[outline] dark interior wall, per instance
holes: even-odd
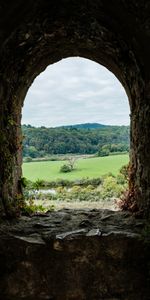
[[[2,300],[103,300],[149,300],[150,290],[149,280],[150,250],[148,244],[149,235],[145,236],[140,235],[143,231],[144,220],[134,218],[130,213],[124,212],[111,212],[107,210],[62,210],[58,212],[50,212],[44,216],[22,217],[13,225],[5,225],[5,234],[1,229],[0,234],[0,295]],[[79,225],[86,224],[84,228]]]
[[[0,196],[2,207],[8,213],[16,212],[15,201],[21,191],[20,185],[21,171],[21,133],[20,128],[21,110],[26,93],[35,77],[49,65],[63,58],[71,56],[80,56],[88,58],[102,64],[115,74],[126,90],[129,100],[131,111],[131,155],[130,185],[129,183],[131,203],[136,204],[142,209],[149,210],[150,182],[150,165],[149,154],[150,142],[149,138],[150,118],[150,95],[149,91],[150,81],[150,60],[149,62],[150,44],[149,40],[150,32],[150,6],[148,2],[142,1],[108,1],[104,0],[98,1],[87,0],[85,1],[73,0],[37,1],[29,0],[25,2],[20,0],[14,1],[1,1],[0,8],[0,40],[1,44],[0,57],[0,138]]]

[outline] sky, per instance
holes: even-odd
[[[85,123],[98,123],[112,125],[129,125],[129,106],[127,96],[123,87],[116,77],[112,73],[102,66],[90,60],[77,57],[72,58],[68,58],[51,65],[35,79],[26,96],[22,113],[22,124],[30,124],[37,127],[43,126],[50,127],[54,127],[63,125],[67,125]]]

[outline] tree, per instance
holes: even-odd
[[[61,128],[63,127],[55,128],[46,128],[42,127],[38,128],[31,126],[22,125],[22,130],[24,138],[23,141],[23,156],[41,157],[50,155],[55,154],[93,154],[99,152],[99,156],[104,156],[108,155],[108,152],[117,152],[128,151],[129,147],[129,127],[115,126],[110,126],[108,127],[91,129],[87,128]],[[35,148],[29,148],[33,146]]]
[[[73,156],[70,156],[70,158],[69,156],[67,160],[68,164],[69,168],[70,166],[71,172],[74,168],[75,162],[77,161],[77,157]]]
[[[75,163],[77,159],[77,157],[73,156],[71,156],[67,158],[67,164],[62,165],[60,169],[60,172],[65,172],[63,173],[71,172],[74,168]]]
[[[38,153],[37,149],[33,146],[29,146],[28,149],[28,156],[32,157],[30,158],[34,158],[38,157]]]
[[[109,145],[105,145],[101,147],[100,148],[98,152],[98,156],[102,156],[101,157],[105,156],[109,156],[110,151],[109,150]]]

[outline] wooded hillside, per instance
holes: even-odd
[[[108,126],[102,125],[98,128],[97,124],[95,129],[93,124],[81,126],[82,124],[79,125],[50,128],[42,127],[37,128],[30,125],[22,125],[23,139],[23,156],[28,158],[28,156],[33,158],[38,157],[43,157],[48,155],[59,154],[65,154],[69,153],[76,154],[93,154],[98,152],[100,156],[107,155],[114,152],[123,152],[129,150],[129,126]]]

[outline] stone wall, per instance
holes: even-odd
[[[21,195],[21,152],[22,140],[20,123],[21,119],[21,111],[25,96],[32,82],[48,65],[70,56],[81,56],[95,61],[103,65],[115,74],[124,87],[128,96],[131,112],[131,142],[129,196],[130,203],[148,215],[150,210],[150,67],[150,2],[143,0],[114,0],[110,1],[102,0],[36,0],[5,0],[0,2],[0,147],[0,215],[15,216],[19,215],[17,201]],[[145,220],[136,219],[131,215],[127,214],[95,211],[89,212],[84,211],[72,212],[63,211],[39,217],[27,218],[23,217],[16,221],[0,223],[0,300],[42,300],[46,299],[57,300],[149,300],[150,296],[149,285],[150,267],[149,246],[149,225],[145,225]]]
[[[150,276],[149,271],[150,255],[148,237],[149,233],[145,229],[145,221],[141,219],[136,219],[128,213],[112,212],[107,210],[97,211],[83,210],[77,211],[63,210],[59,212],[48,213],[44,216],[23,217],[17,222],[9,224],[1,224],[0,239],[0,299],[7,300],[97,300],[149,300],[150,290],[149,282]]]
[[[93,60],[105,66],[116,75],[126,90],[129,100],[131,111],[131,151],[130,158],[131,166],[130,171],[129,196],[131,203],[147,213],[149,212],[150,202],[150,161],[149,157],[150,141],[149,137],[150,119],[150,95],[149,91],[150,81],[150,63],[149,59],[150,45],[150,5],[148,1],[103,1],[56,0],[51,2],[41,0],[35,1],[31,0],[25,1],[16,0],[14,5],[13,1],[8,0],[0,6],[1,27],[0,32],[1,49],[0,54],[0,116],[0,188],[0,202],[7,215],[17,215],[17,209],[15,202],[21,192],[20,186],[21,172],[21,138],[20,128],[21,110],[25,96],[34,78],[49,65],[63,58],[71,56],[82,56]]]

